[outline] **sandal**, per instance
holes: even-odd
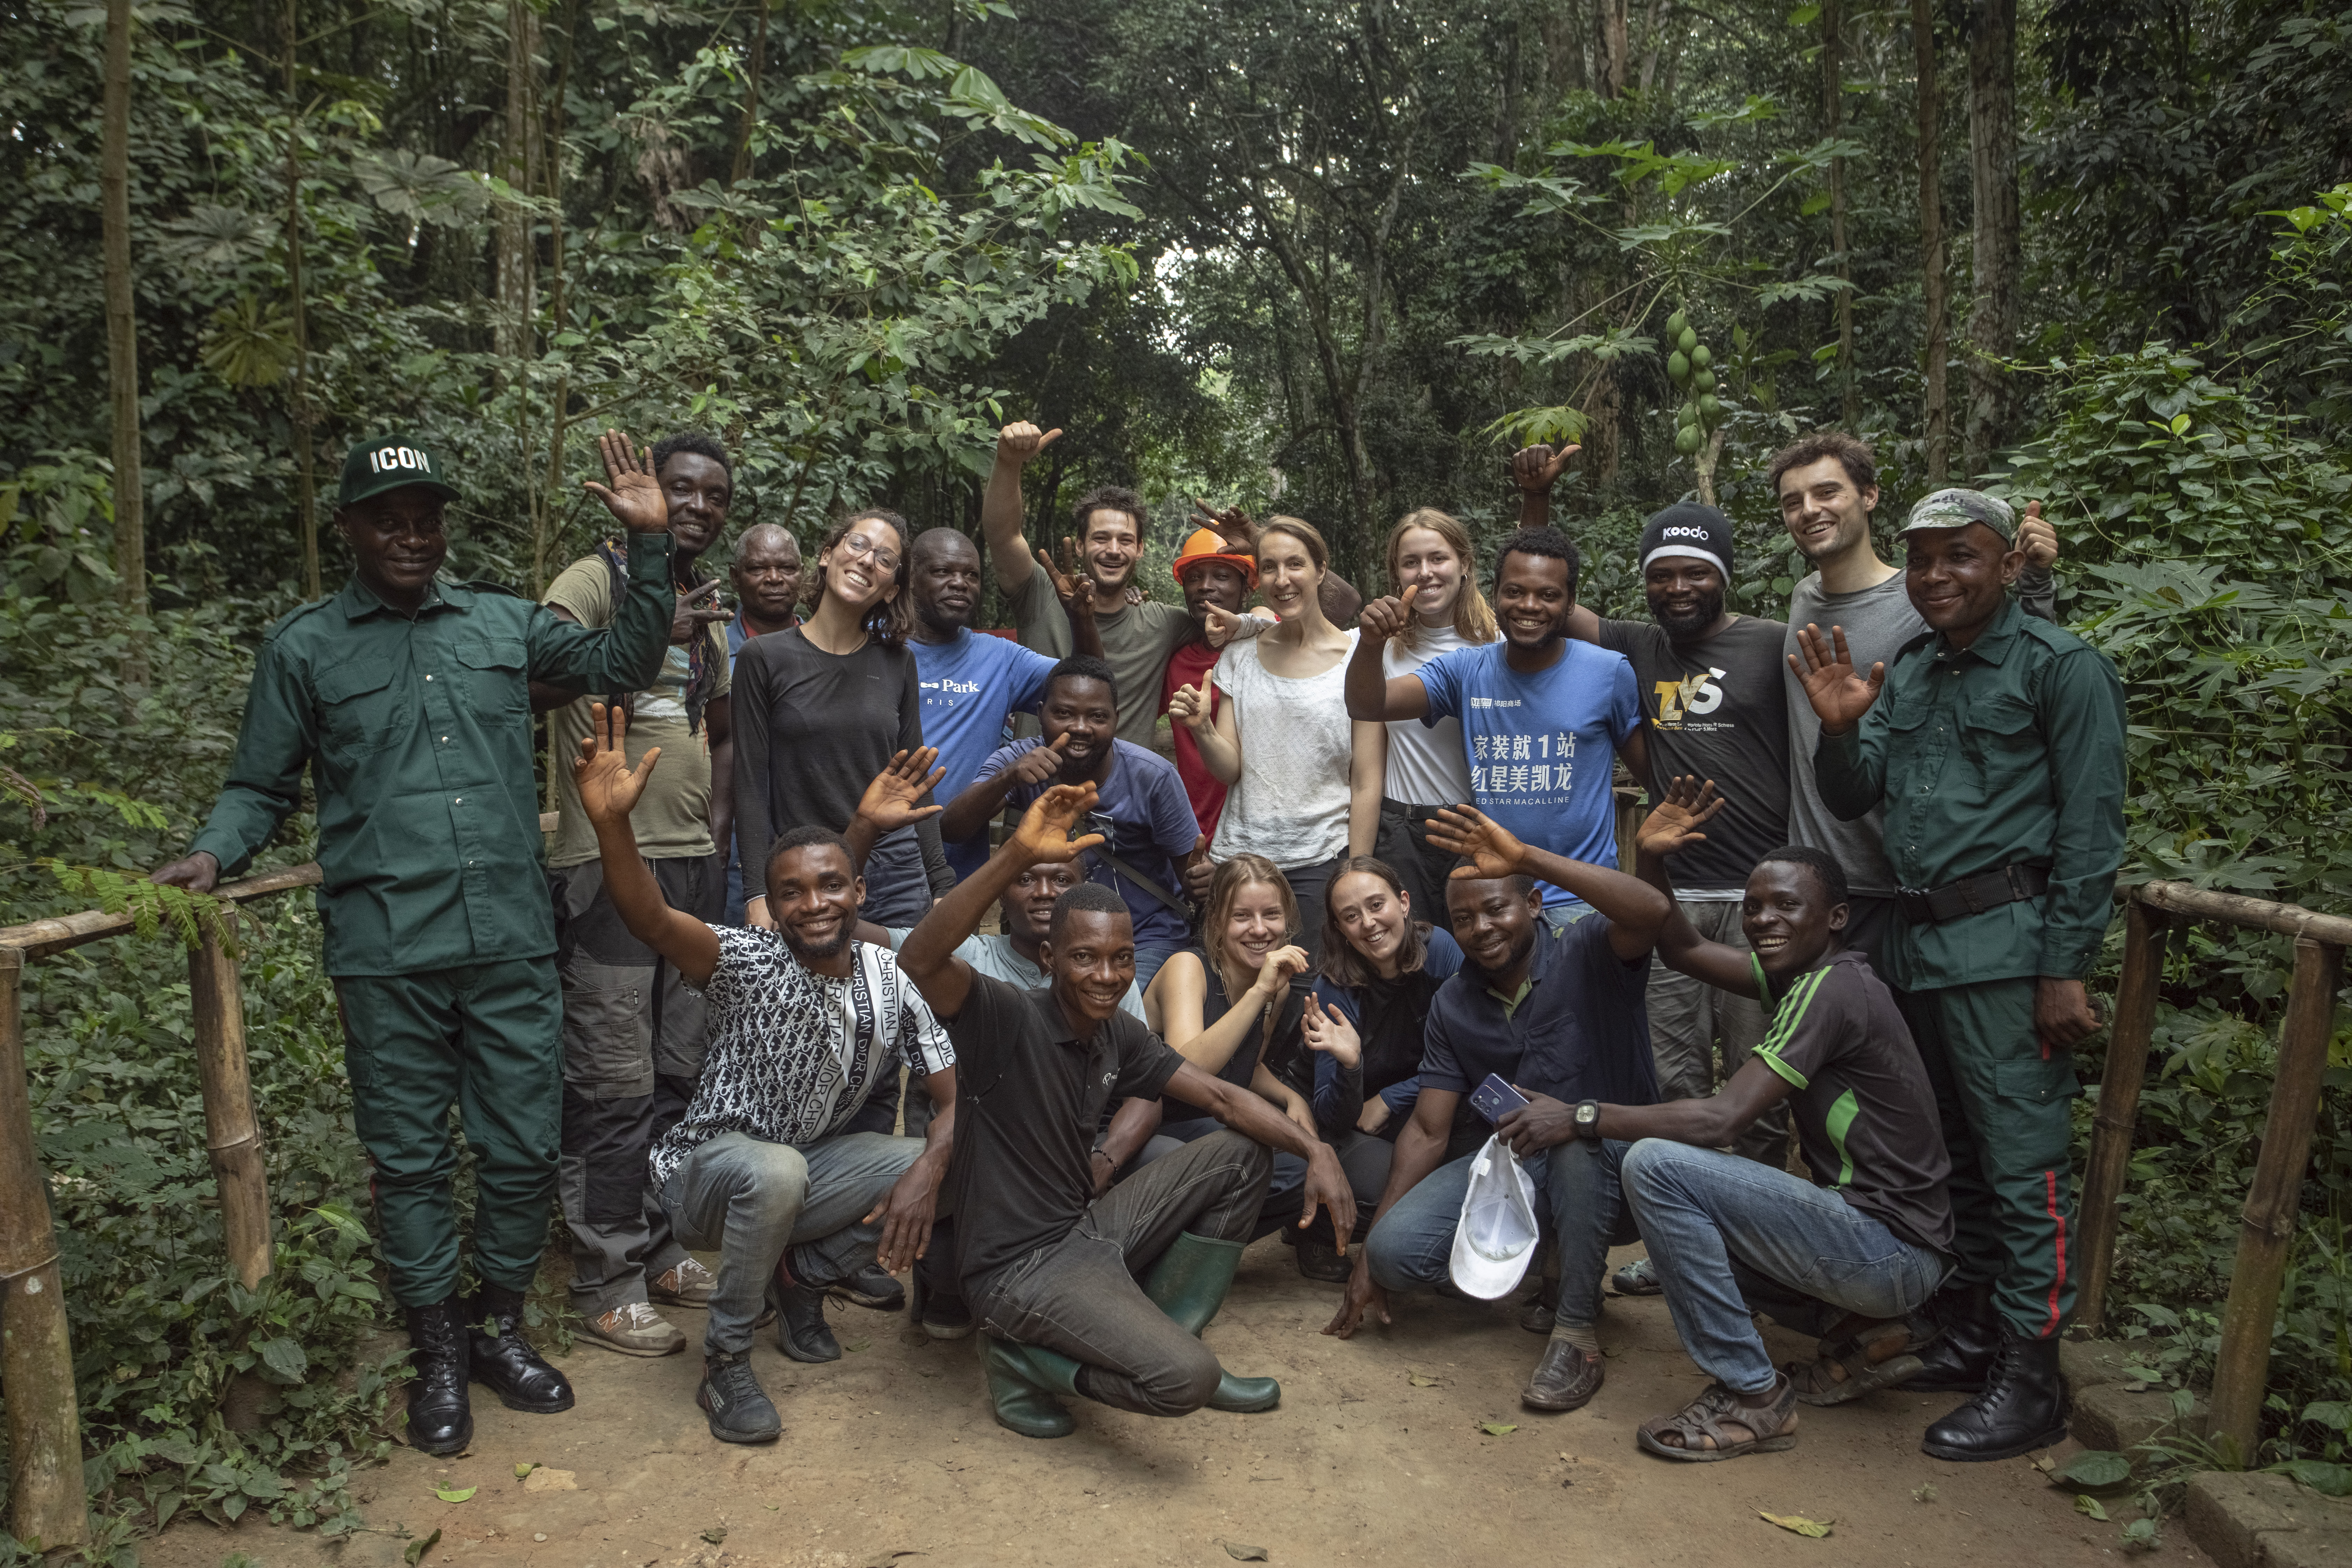
[[[1790,1363],[1784,1368],[1799,1401],[1818,1407],[1837,1405],[1906,1381],[1925,1367],[1918,1352],[1937,1337],[1935,1326],[1917,1318],[1876,1320],[1850,1315],[1818,1343],[1816,1361],[1808,1364]],[[1874,1359],[1873,1350],[1884,1352]]]
[[[1688,1462],[1714,1462],[1758,1453],[1783,1451],[1796,1446],[1797,1415],[1794,1386],[1785,1376],[1777,1383],[1771,1405],[1749,1408],[1720,1383],[1713,1383],[1696,1399],[1675,1415],[1653,1418],[1638,1427],[1637,1441],[1643,1449],[1665,1458]],[[1732,1436],[1730,1427],[1748,1434],[1744,1439]]]

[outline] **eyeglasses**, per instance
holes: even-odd
[[[900,560],[898,552],[881,548],[876,542],[851,532],[838,542],[838,547],[851,556],[870,556],[877,566],[887,574],[895,574]]]

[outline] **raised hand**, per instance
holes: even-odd
[[[599,437],[599,450],[609,484],[601,485],[591,479],[583,483],[630,532],[657,532],[668,530],[667,507],[655,475],[650,448],[636,449],[625,433],[609,429]]]
[[[1047,783],[1057,775],[1066,753],[1070,735],[1066,731],[1051,742],[1030,750],[1014,760],[1010,768],[1016,784],[1032,785]]]
[[[1067,535],[1061,539],[1061,561],[1058,567],[1043,548],[1036,550],[1035,554],[1066,615],[1074,619],[1083,616],[1090,619],[1095,613],[1091,588],[1082,588],[1083,573],[1078,562],[1076,541]]]
[[[1200,685],[1183,684],[1171,696],[1169,710],[1171,719],[1199,731],[1213,721],[1205,689],[1208,683],[1205,678]]]
[[[1265,999],[1270,1000],[1286,989],[1293,976],[1306,973],[1312,965],[1304,949],[1293,944],[1286,944],[1269,954],[1253,988]]]
[[[1419,584],[1407,585],[1402,596],[1385,596],[1363,605],[1360,615],[1359,630],[1361,640],[1377,644],[1384,642],[1406,629],[1413,621],[1413,603],[1419,592]]]
[[[1205,644],[1212,648],[1221,648],[1232,639],[1244,616],[1214,604],[1207,604],[1202,606],[1202,628]]]
[[[916,803],[944,778],[946,770],[933,766],[939,753],[935,746],[895,752],[888,764],[870,782],[861,797],[856,815],[873,826],[877,837],[943,812],[943,805],[919,806]]]
[[[1669,856],[1693,844],[1706,841],[1706,834],[1696,830],[1720,812],[1727,803],[1716,794],[1716,786],[1710,779],[1703,784],[1689,775],[1675,775],[1663,798],[1652,806],[1637,832],[1636,849],[1657,856]]]
[[[1192,503],[1196,514],[1187,520],[1189,527],[1212,529],[1235,553],[1255,555],[1259,535],[1259,526],[1238,506],[1217,510],[1194,498]]]
[[[1430,844],[1472,861],[1471,866],[1456,868],[1452,874],[1453,879],[1476,879],[1507,877],[1520,873],[1526,849],[1514,835],[1472,806],[1465,804],[1442,809],[1436,817],[1426,822]]]
[[[1816,625],[1810,624],[1798,632],[1799,654],[1789,656],[1789,665],[1803,685],[1808,699],[1826,732],[1840,733],[1855,725],[1873,705],[1885,681],[1885,664],[1874,663],[1867,681],[1858,676],[1843,629],[1834,626],[1826,644]]]
[[[2042,502],[2036,500],[2028,503],[2017,531],[2016,546],[2026,553],[2030,564],[2041,568],[2047,568],[2053,564],[2060,553],[2059,542],[2053,526],[2042,517]]]
[[[720,579],[713,578],[693,587],[677,591],[673,623],[669,640],[672,646],[691,646],[695,637],[708,626],[730,619],[733,613],[714,603],[695,603],[709,597],[720,585]]]
[[[1311,1050],[1329,1055],[1344,1068],[1354,1069],[1360,1062],[1361,1042],[1357,1031],[1344,1015],[1319,997],[1308,997],[1302,1011],[1301,1028],[1303,1043]]]
[[[1001,430],[995,451],[996,462],[1017,468],[1024,467],[1064,434],[1060,428],[1043,433],[1034,423],[1020,421],[1006,426]]]
[[[1066,863],[1076,860],[1084,851],[1103,843],[1103,835],[1092,833],[1073,840],[1068,835],[1097,805],[1097,793],[1093,782],[1078,785],[1056,784],[1044,793],[1027,809],[1013,836],[1031,863]]]
[[[1566,445],[1556,449],[1548,444],[1536,444],[1520,449],[1510,458],[1510,469],[1515,484],[1523,491],[1548,491],[1551,489],[1570,460],[1581,448],[1576,445]]]
[[[581,755],[572,767],[583,811],[592,823],[625,822],[643,793],[660,753],[660,747],[648,748],[634,771],[627,764],[625,742],[628,721],[625,713],[618,708],[594,702],[591,709],[591,731],[580,743]]]

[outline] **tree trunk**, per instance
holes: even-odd
[[[545,193],[553,206],[550,221],[551,327],[559,335],[568,325],[565,289],[565,232],[562,216],[562,144],[566,93],[581,12],[577,4],[564,10],[563,51],[550,94],[552,104],[545,132]],[[551,408],[548,471],[545,485],[533,494],[530,510],[532,539],[531,592],[535,599],[544,593],[553,540],[554,499],[562,489],[563,454],[567,432],[569,373],[559,374]]]
[[[1628,0],[1596,0],[1596,89],[1604,98],[1614,100],[1623,96],[1628,78],[1629,28]]]
[[[751,138],[757,124],[770,11],[766,0],[760,0],[759,11],[746,73],[746,85],[729,183],[730,186],[750,176],[752,169]]]
[[[143,530],[143,490],[135,308],[132,280],[128,187],[131,0],[108,0],[104,53],[100,183],[102,216],[104,312],[108,334],[115,560],[118,598],[131,634],[120,673],[126,687],[147,685],[147,637],[142,625],[149,609]]]
[[[295,447],[299,527],[302,544],[306,599],[313,601],[324,596],[317,524],[313,440],[314,416],[308,395],[307,300],[302,237],[300,143],[301,116],[297,82],[298,0],[286,0],[282,61],[283,85],[287,100],[286,238],[291,325],[294,353],[289,384],[289,419]]]
[[[1947,384],[1948,336],[1946,254],[1940,192],[1939,87],[1932,0],[1912,0],[1912,25],[1916,55],[1917,143],[1924,317],[1924,389],[1922,416],[1926,477],[1930,490],[1948,483],[1949,417]]]
[[[503,178],[518,193],[532,190],[537,120],[535,112],[535,61],[538,30],[537,14],[528,0],[507,0],[507,21],[509,29],[505,140],[501,156]],[[534,310],[534,255],[531,215],[518,204],[509,203],[500,215],[497,243],[498,300],[494,335],[494,351],[503,359],[519,362],[530,354]]]
[[[2021,274],[2015,106],[2015,0],[1972,0],[1969,58],[1974,290],[1969,324],[1969,402],[1964,456],[1970,475],[1982,474],[2009,436],[2011,411],[2006,373],[1998,362],[2013,353],[2020,321]]]
[[[1826,0],[1822,8],[1822,118],[1824,137],[1834,140],[1841,135],[1843,112],[1843,0]],[[1859,404],[1853,361],[1853,300],[1851,287],[1838,290],[1835,306],[1842,426],[1851,432],[1859,419]],[[1847,256],[1845,159],[1833,156],[1829,168],[1832,245],[1837,278],[1851,284],[1850,264]]]
[[[1588,84],[1586,32],[1581,0],[1570,0],[1545,15],[1541,27],[1546,54],[1547,81],[1553,102],[1567,92],[1585,89]]]

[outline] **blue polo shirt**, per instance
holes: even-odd
[[[1181,780],[1174,765],[1153,751],[1117,739],[1110,778],[1099,787],[1096,809],[1082,825],[1081,833],[1103,832],[1111,852],[1181,899],[1181,859],[1192,851],[1200,831]],[[1181,944],[1191,941],[1190,923],[1093,853],[1082,857],[1087,880],[1117,889],[1129,909],[1137,943]],[[1045,742],[1032,736],[1001,748],[988,758],[980,773],[992,775]],[[1017,784],[1006,796],[1007,805],[1022,812],[1056,781],[1050,779],[1044,784]]]
[[[1518,998],[1506,999],[1492,989],[1486,972],[1467,962],[1440,987],[1431,1005],[1419,1077],[1421,1089],[1467,1094],[1491,1072],[1526,1090],[1572,1103],[1588,1099],[1612,1104],[1651,1105],[1658,1097],[1644,998],[1651,961],[1647,953],[1630,963],[1619,959],[1608,945],[1609,921],[1595,911],[1554,933],[1546,921],[1538,921],[1528,978]]]
[[[1008,714],[1037,711],[1046,679],[1056,661],[1008,639],[965,630],[938,645],[909,638],[917,667],[924,742],[939,749],[938,764],[947,771],[935,797],[943,804],[984,774],[989,755],[1003,742]],[[947,860],[960,880],[975,873],[988,858],[988,837],[985,828],[968,840],[943,845]]]
[[[1460,721],[1475,805],[1522,841],[1580,862],[1614,868],[1617,861],[1612,777],[1617,751],[1643,721],[1632,665],[1620,654],[1573,640],[1563,642],[1561,657],[1548,669],[1525,674],[1509,668],[1505,641],[1451,649],[1415,670],[1429,699],[1425,725],[1452,717]],[[1549,883],[1538,883],[1548,908],[1579,901]]]

